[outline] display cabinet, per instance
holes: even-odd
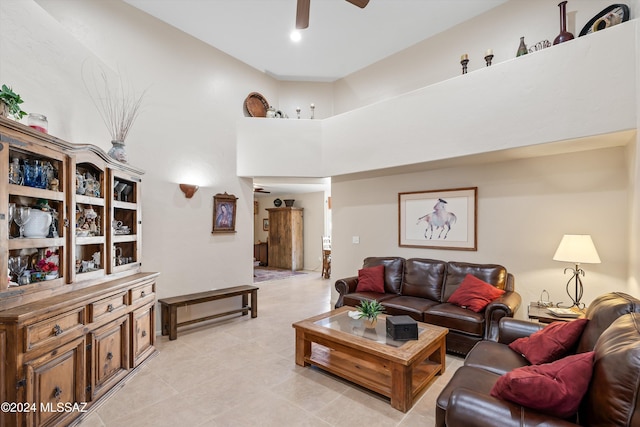
[[[0,400],[16,405],[15,410],[0,412],[0,426],[49,426],[74,424],[155,353],[155,313],[157,272],[141,272],[141,189],[143,171],[112,159],[97,146],[73,144],[0,117],[0,268],[7,273],[0,276],[0,352],[4,361],[0,365]]]

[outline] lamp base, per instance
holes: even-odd
[[[567,270],[571,271],[572,276],[567,283],[566,288],[567,293],[572,303],[569,307],[576,307],[580,309],[585,309],[585,304],[580,302],[583,295],[583,285],[580,276],[584,276],[585,272],[577,264],[575,268],[565,268],[564,271],[566,275]],[[572,282],[574,283],[574,295],[571,294],[570,289]]]

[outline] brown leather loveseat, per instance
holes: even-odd
[[[338,308],[344,305],[357,306],[363,299],[378,300],[385,308],[385,313],[391,315],[408,315],[418,321],[437,325],[450,329],[446,339],[447,352],[465,355],[479,341],[497,339],[497,328],[499,320],[504,317],[512,317],[521,303],[521,297],[514,289],[514,278],[503,266],[492,264],[477,264],[458,262],[450,262],[428,259],[392,257],[369,257],[364,260],[363,269],[384,265],[384,293],[368,292],[357,292],[358,276],[337,280],[335,284],[339,297],[335,307]],[[446,302],[464,280],[467,273],[506,292],[489,304],[480,313]]]
[[[573,383],[578,375],[591,375],[586,392],[581,401],[575,401],[578,412],[563,419],[491,395],[491,390],[502,375],[530,364],[527,360],[508,346],[513,340],[531,335],[543,328],[544,324],[504,318],[499,324],[499,342],[481,341],[469,352],[462,367],[457,370],[436,400],[436,427],[535,426],[640,426],[640,300],[623,293],[613,292],[602,296],[593,301],[586,311],[587,321],[575,347],[560,359],[593,351],[593,369],[589,372],[582,371],[571,377]],[[561,383],[557,383],[549,397],[560,394]],[[540,389],[532,392],[541,393]]]

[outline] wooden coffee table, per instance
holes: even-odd
[[[445,339],[448,329],[418,322],[419,334],[417,340],[395,341],[386,335],[386,317],[380,314],[376,329],[365,329],[361,320],[351,319],[347,313],[355,308],[347,306],[292,324],[296,331],[296,364],[303,366],[313,365],[389,398],[393,408],[406,412],[412,407],[415,399],[437,374],[445,373],[445,358],[446,350]]]

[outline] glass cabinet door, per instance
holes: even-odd
[[[115,273],[134,268],[139,268],[141,256],[141,211],[139,202],[140,198],[140,177],[110,169],[109,187],[111,191],[109,198],[109,207],[111,220],[110,229],[108,234],[110,250],[109,265],[109,273]]]

